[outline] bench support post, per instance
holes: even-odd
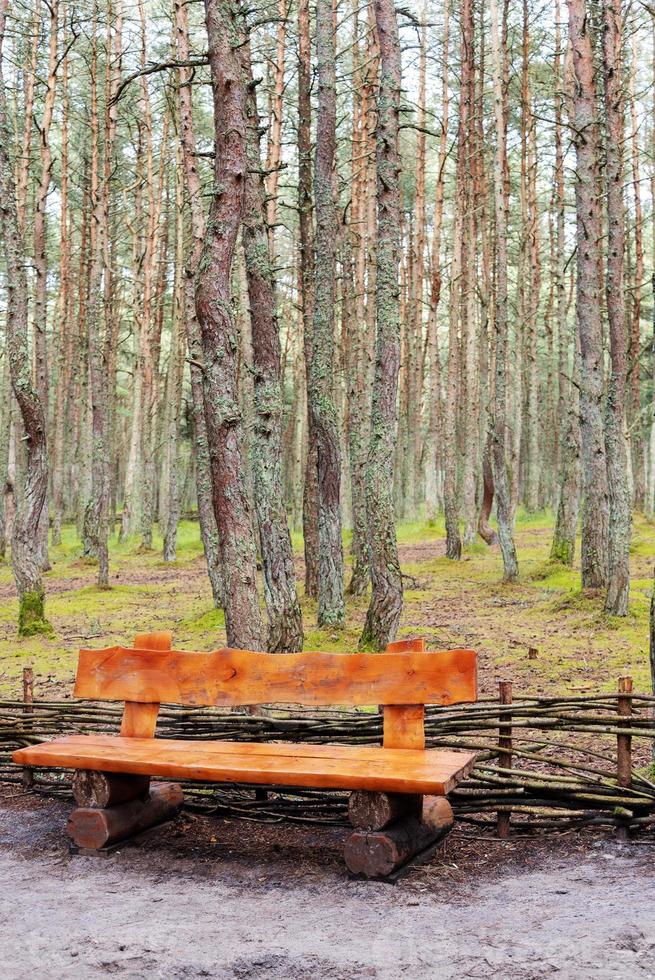
[[[75,810],[70,815],[67,826],[68,833],[79,848],[97,850],[121,842],[157,825],[174,818],[183,802],[183,794],[179,784],[171,783],[154,784],[146,799],[134,799],[116,806],[104,808],[82,807]]]
[[[371,878],[385,878],[397,871],[422,852],[437,844],[450,830],[454,821],[452,808],[445,797],[428,796],[423,798],[394,794],[374,793],[366,794],[352,793],[349,812],[364,823],[383,825],[368,829],[360,826],[345,842],[344,851],[345,862],[351,874]],[[391,817],[395,807],[397,817],[385,824],[387,816]],[[404,813],[398,814],[404,807]]]
[[[445,797],[427,797],[421,816],[409,815],[396,820],[383,829],[373,831],[357,830],[346,841],[344,851],[346,864],[351,874],[374,879],[387,878],[423,852],[433,848],[452,826],[453,816],[452,809]]]
[[[151,779],[147,776],[90,770],[75,770],[72,781],[72,789],[74,798],[79,807],[105,808],[112,807],[137,799],[147,799]]]

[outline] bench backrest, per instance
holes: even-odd
[[[76,697],[127,702],[121,731],[125,736],[152,737],[160,702],[197,706],[230,707],[279,703],[298,703],[311,707],[380,705],[384,707],[384,743],[389,747],[423,747],[423,705],[445,704],[476,700],[476,654],[468,649],[426,653],[422,640],[399,641],[380,654],[344,654],[317,652],[286,654],[271,654],[226,648],[207,653],[172,650],[170,633],[137,636],[134,648],[114,647],[102,650],[80,650],[75,691]]]

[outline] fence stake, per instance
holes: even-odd
[[[512,722],[511,713],[501,715],[499,722],[499,763],[502,768],[508,769],[512,767]],[[497,836],[504,839],[509,837],[511,813],[503,811],[497,813]],[[499,701],[501,705],[510,705],[512,701],[512,681],[499,681]]]
[[[22,672],[23,690],[23,700],[25,705],[24,712],[27,714],[31,714],[33,710],[33,702],[34,698],[33,689],[33,682],[34,680],[32,667],[24,667]]]
[[[34,687],[34,676],[32,667],[24,667],[22,673],[24,712],[25,716],[33,713]],[[30,788],[34,783],[34,777],[32,767],[23,767],[21,776],[23,787]],[[31,727],[26,721],[25,728]]]
[[[619,786],[629,788],[632,781],[632,739],[630,735],[619,734],[617,738],[617,781]],[[619,678],[618,686],[619,696],[617,700],[617,711],[621,719],[628,718],[632,713],[632,701],[633,681],[632,677],[626,676]],[[629,721],[620,721],[619,724],[629,725]]]

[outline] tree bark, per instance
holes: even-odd
[[[491,441],[491,456],[498,522],[498,533],[502,556],[505,581],[514,581],[518,575],[518,564],[513,535],[513,520],[507,458],[507,343],[509,326],[508,311],[508,245],[509,171],[506,143],[507,92],[504,85],[503,54],[501,48],[497,1],[491,0],[490,4],[495,131],[494,168],[495,243],[496,255],[495,346],[495,370],[493,411]]]
[[[181,498],[178,461],[185,338],[184,255],[184,225],[183,216],[184,194],[184,179],[181,146],[176,155],[175,188],[176,216],[175,223],[175,269],[173,291],[173,310],[166,394],[166,460],[167,482],[165,497],[163,547],[163,560],[169,563],[176,560],[177,531],[181,510]]]
[[[303,642],[302,616],[296,592],[292,545],[287,521],[282,474],[282,422],[281,359],[274,284],[271,266],[271,243],[268,239],[264,213],[265,190],[261,167],[259,124],[249,46],[245,36],[241,51],[246,97],[248,172],[246,180],[243,237],[250,308],[254,386],[254,421],[251,456],[254,482],[254,495],[264,578],[264,588],[268,619],[267,649],[271,652],[289,652],[302,650]]]
[[[192,243],[184,275],[185,322],[190,368],[194,450],[196,467],[196,490],[200,531],[215,608],[222,606],[222,587],[221,556],[217,524],[213,505],[211,472],[205,415],[202,363],[202,338],[195,308],[195,276],[202,249],[206,231],[201,185],[197,168],[196,147],[191,89],[192,69],[180,68],[178,72],[178,97],[179,133],[191,221]],[[177,53],[180,61],[189,61],[189,46],[187,4],[182,0],[175,0],[175,16]]]
[[[562,434],[558,441],[558,504],[550,558],[571,567],[574,560],[580,501],[580,477],[579,354],[579,338],[573,335],[573,350],[569,365],[570,330],[567,322],[566,267],[564,157],[562,144],[564,91],[571,88],[570,71],[561,71],[561,40],[559,2],[556,7],[555,62],[554,66],[556,83],[561,94],[557,97],[555,105],[555,192],[556,224],[555,297],[558,344],[558,399],[557,420]]]
[[[33,326],[34,330],[34,352],[36,387],[43,407],[46,420],[48,419],[49,393],[48,345],[47,340],[48,313],[47,302],[48,297],[47,280],[48,268],[46,218],[46,205],[52,179],[52,153],[50,145],[50,134],[54,110],[59,62],[58,42],[59,36],[59,0],[54,0],[48,6],[50,25],[49,32],[46,89],[43,99],[43,110],[39,132],[39,147],[41,171],[36,193],[33,230],[33,244],[35,277]],[[38,532],[42,567],[44,571],[49,569],[48,546],[48,509],[47,504],[42,511]]]
[[[318,477],[317,442],[312,413],[309,407],[309,378],[312,359],[312,330],[314,311],[314,235],[312,209],[311,69],[310,13],[308,0],[299,0],[298,5],[298,195],[300,262],[300,299],[302,312],[304,353],[308,408],[307,425],[307,446],[303,495],[303,529],[305,568],[305,594],[313,598],[318,597]]]
[[[91,494],[85,510],[84,523],[84,536],[91,552],[98,560],[98,588],[108,588],[109,449],[108,438],[108,364],[107,323],[103,323],[102,281],[103,263],[103,235],[107,232],[102,218],[104,214],[100,169],[100,146],[97,73],[98,69],[97,40],[94,33],[91,60],[91,126],[92,148],[91,171],[91,200],[92,206],[90,238],[89,303],[87,314],[89,381],[91,400]],[[94,22],[97,27],[98,11],[94,7]],[[110,146],[106,143],[104,152],[110,152]]]
[[[261,650],[262,634],[256,575],[256,549],[244,477],[245,465],[242,449],[242,422],[238,404],[237,362],[239,343],[231,306],[230,277],[239,226],[243,216],[245,184],[247,171],[245,95],[237,49],[240,39],[237,21],[238,11],[232,0],[205,0],[205,9],[214,110],[215,155],[214,166],[214,187],[204,248],[198,267],[196,282],[196,309],[201,328],[204,367],[203,376],[204,400],[212,478],[213,501],[222,557],[223,595],[228,646]]]
[[[572,108],[577,168],[575,188],[577,233],[577,289],[576,310],[581,352],[580,404],[583,488],[582,527],[582,584],[584,588],[603,588],[607,585],[609,497],[602,411],[603,383],[603,364],[599,252],[602,234],[599,198],[599,161],[598,126],[591,31],[591,21],[585,0],[567,0],[569,11],[569,31],[572,45],[574,78]]]
[[[316,38],[317,46],[318,101],[314,185],[316,215],[314,297],[311,358],[309,374],[309,404],[317,450],[318,486],[318,626],[342,626],[345,622],[343,557],[340,496],[341,460],[338,424],[334,396],[334,322],[337,226],[334,193],[334,167],[336,147],[336,73],[335,30],[332,0],[317,0]]]
[[[400,359],[400,335],[398,279],[399,269],[400,191],[399,119],[401,80],[401,56],[394,0],[375,0],[375,15],[380,55],[380,70],[376,138],[377,202],[376,354],[371,413],[371,438],[366,476],[366,497],[372,594],[360,643],[361,648],[380,650],[395,638],[403,606],[402,581],[397,549],[393,495],[394,457],[397,435],[397,412],[396,405]]]
[[[12,542],[12,565],[19,598],[19,634],[51,633],[51,628],[45,617],[45,593],[42,581],[38,529],[47,494],[48,472],[46,441],[46,420],[43,406],[32,380],[28,341],[28,295],[25,248],[19,226],[13,164],[8,154],[12,141],[7,112],[3,66],[3,54],[7,0],[0,0],[0,218],[7,273],[7,347],[13,391],[21,413],[27,453],[27,466],[24,489],[18,503]]]
[[[441,263],[442,259],[441,248],[444,203],[445,171],[448,154],[448,134],[450,99],[449,84],[450,0],[445,0],[443,11],[443,27],[441,115],[432,245],[430,303],[428,316],[426,349],[428,382],[427,387],[428,400],[427,413],[428,419],[425,449],[425,491],[427,518],[435,521],[440,497],[440,462],[443,458],[443,448],[440,444],[440,439],[443,435],[443,423],[440,356],[438,338],[438,311],[442,287]]]
[[[624,100],[623,96],[622,9],[621,0],[603,0],[603,63],[606,140],[605,176],[607,200],[607,251],[606,296],[610,339],[611,369],[605,419],[605,435],[609,497],[609,545],[608,588],[604,611],[619,616],[627,616],[629,592],[629,553],[631,534],[631,500],[628,479],[628,450],[625,433],[628,338],[624,291],[625,212],[623,192]]]

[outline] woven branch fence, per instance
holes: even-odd
[[[449,797],[459,820],[508,832],[509,815],[516,830],[559,829],[602,823],[634,831],[655,827],[655,783],[651,766],[655,732],[655,697],[633,693],[629,678],[621,678],[618,695],[562,697],[524,697],[511,703],[511,685],[501,685],[501,700],[482,699],[474,704],[426,708],[426,745],[474,750],[480,754],[472,774]],[[265,742],[275,740],[353,744],[381,743],[382,715],[364,711],[287,711],[265,709],[258,715],[170,705],[160,708],[157,737]],[[0,781],[19,784],[26,780],[22,769],[11,762],[11,751],[67,733],[115,733],[119,729],[122,707],[104,702],[32,700],[30,684],[24,701],[0,700]],[[185,804],[191,810],[256,820],[344,824],[347,820],[347,793],[271,787],[268,793],[256,792],[254,786],[186,783]],[[58,796],[70,796],[70,773],[43,769],[30,773],[30,783],[36,791]]]

